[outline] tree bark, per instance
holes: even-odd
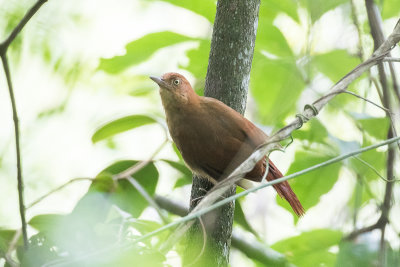
[[[205,86],[205,96],[216,98],[243,114],[245,110],[252,61],[258,23],[258,16],[260,0],[218,0],[217,9],[214,25]],[[184,265],[199,266],[228,266],[233,221],[234,203],[230,203],[200,218],[205,228],[198,222],[188,231],[184,257]],[[214,185],[202,177],[193,176],[193,180],[190,206],[192,210],[202,198]],[[235,194],[236,187],[232,187],[223,198]]]

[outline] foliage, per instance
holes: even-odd
[[[88,189],[69,214],[39,214],[29,220],[29,224],[36,232],[30,238],[31,249],[25,252],[20,248],[22,241],[18,239],[12,250],[18,252],[12,257],[24,266],[39,266],[48,262],[73,264],[77,261],[86,266],[131,266],[133,261],[138,266],[167,266],[167,256],[160,253],[158,249],[170,232],[165,232],[133,245],[133,240],[164,226],[160,219],[142,219],[144,212],[153,208],[146,199],[129,181],[124,179],[116,180],[114,176],[135,165],[139,162],[131,159],[114,162],[96,175]],[[360,62],[351,49],[339,47],[323,52],[314,51],[310,39],[300,50],[296,50],[290,37],[276,22],[277,17],[283,16],[297,25],[308,30],[307,39],[326,15],[334,9],[342,11],[350,19],[348,0],[325,0],[268,0],[261,3],[258,32],[251,75],[250,94],[255,104],[250,115],[259,124],[277,128],[284,126],[287,120],[294,117],[305,93],[319,94],[327,91],[329,87],[314,89],[314,82],[322,77],[327,84],[337,81]],[[352,147],[364,146],[386,138],[389,125],[388,119],[374,115],[359,104],[360,100],[348,95],[346,101],[338,102],[322,115],[330,119],[329,124],[321,119],[315,119],[293,134],[295,141],[294,156],[287,173],[292,173],[329,159]],[[340,241],[345,234],[342,222],[331,229],[314,229],[276,242],[270,246],[286,256],[290,262],[298,266],[374,266],[378,252],[365,243]],[[125,75],[140,64],[148,62],[159,50],[190,41],[199,44],[184,51],[189,62],[178,66],[195,77],[195,89],[202,90],[207,69],[207,60],[210,48],[210,38],[195,38],[171,31],[147,32],[144,36],[126,44],[124,54],[106,58],[99,58],[99,64],[93,73],[102,73],[111,79]],[[350,171],[349,180],[355,180],[357,175],[361,177],[366,189],[382,181],[376,171],[384,177],[386,159],[384,151],[370,151],[360,156],[361,160],[353,159],[315,171],[290,183],[306,210],[318,206],[323,196],[329,194],[341,176],[341,171],[345,168]],[[179,190],[191,183],[191,174],[174,146],[178,159],[152,159],[132,176],[151,197],[155,198],[161,172],[166,165],[178,172],[173,189]],[[158,122],[158,113],[144,112],[140,114],[127,114],[100,127],[93,134],[91,140],[94,144],[103,141],[112,142],[114,137],[120,133]],[[188,10],[212,23],[215,15],[215,0],[162,0],[171,5]],[[241,200],[236,203],[235,224],[261,240],[262,236],[250,220]],[[0,258],[5,258],[16,230],[0,229]],[[396,0],[384,0],[381,5],[383,19],[389,19],[400,14]],[[338,134],[331,125],[341,125],[343,119],[354,127],[361,138],[348,140],[345,133]],[[400,260],[397,252],[387,243],[387,266],[396,266]],[[364,193],[354,212],[369,204],[375,195]],[[292,214],[296,224],[300,222],[285,201],[277,197],[277,203]],[[46,46],[44,60],[49,64],[53,64],[50,46]],[[7,31],[16,24],[15,14],[11,14],[5,26]],[[349,191],[352,196],[344,209],[352,209],[355,199],[353,187]],[[364,95],[370,88],[355,88],[356,93]],[[350,111],[337,120],[338,110]],[[133,86],[145,86],[139,78]],[[334,222],[336,214],[324,214],[320,216],[331,216]],[[347,213],[346,223],[351,222],[351,216]],[[152,100],[147,93],[139,96]],[[126,94],[138,98],[139,93]],[[50,111],[49,116],[59,116]],[[305,16],[306,26],[300,15]],[[58,110],[64,113],[64,105]]]

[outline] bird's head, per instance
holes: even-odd
[[[163,101],[163,103],[168,102],[175,102],[177,101],[181,103],[186,103],[190,102],[190,101],[193,96],[197,96],[193,90],[190,84],[185,77],[180,74],[171,72],[172,73],[167,73],[161,76],[161,78],[151,76],[150,78],[159,85],[160,89],[160,93]]]

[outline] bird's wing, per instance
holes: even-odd
[[[212,132],[213,137],[205,141],[210,143],[206,146],[211,148],[209,155],[200,159],[201,168],[213,177],[219,177],[223,174],[231,171],[247,158],[256,148],[266,140],[267,135],[240,114],[221,102],[212,98],[203,98],[202,105],[205,106],[201,109],[208,114],[201,114],[201,116],[206,116],[212,118],[216,122],[212,126],[205,129]],[[258,174],[262,175],[261,165],[260,163]]]

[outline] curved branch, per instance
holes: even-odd
[[[2,62],[7,81],[10,97],[12,107],[13,119],[14,123],[15,141],[17,160],[17,179],[18,185],[19,207],[21,220],[23,240],[24,242],[24,248],[27,249],[28,247],[27,227],[25,215],[24,196],[23,197],[24,186],[22,174],[21,160],[20,145],[20,136],[18,115],[17,110],[16,103],[13,91],[13,87],[11,79],[11,76],[7,59],[6,54],[2,54],[1,57]]]
[[[259,241],[255,240],[248,241],[237,232],[233,230],[231,241],[232,247],[237,249],[243,253],[248,257],[256,260],[264,264],[279,267],[290,266],[295,267],[289,264],[285,256],[261,243]],[[159,206],[169,212],[182,217],[187,215],[189,213],[189,209],[180,204],[169,199],[165,197],[159,196],[155,196],[155,200]]]
[[[18,24],[13,30],[7,38],[7,39],[3,41],[0,45],[0,54],[5,54],[9,46],[21,31],[26,24],[33,16],[45,2],[49,1],[47,0],[38,0],[25,15]]]
[[[0,55],[6,77],[11,101],[14,125],[16,145],[17,163],[17,177],[18,185],[19,207],[21,220],[23,240],[24,242],[24,248],[27,249],[28,245],[27,227],[25,215],[25,210],[23,193],[24,187],[22,173],[21,159],[20,144],[20,137],[18,117],[15,98],[14,95],[9,66],[6,54],[8,48],[12,42],[17,36],[21,31],[26,24],[33,16],[38,10],[47,0],[38,0],[31,8],[12,31],[8,37],[4,41],[0,43]]]

